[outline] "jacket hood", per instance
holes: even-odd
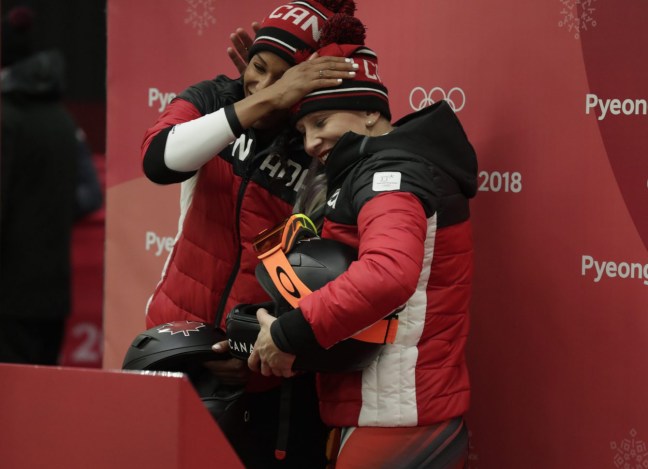
[[[468,139],[460,122],[446,101],[439,101],[431,106],[406,116],[394,124],[395,129],[385,136],[371,137],[360,135],[350,132],[342,136],[333,149],[326,163],[326,170],[330,178],[336,178],[345,173],[358,161],[382,150],[399,149],[422,156],[447,173],[457,181],[463,193],[468,197],[474,197],[477,191],[477,161],[474,149]]]
[[[21,93],[29,95],[48,96],[57,98],[62,95],[64,87],[64,60],[62,55],[59,51],[53,50],[38,53],[5,68],[0,73],[0,86],[3,94],[14,93]]]

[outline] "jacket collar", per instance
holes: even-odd
[[[452,176],[460,185],[464,193],[470,197],[475,195],[477,187],[477,162],[475,153],[458,119],[446,101],[439,101],[433,105],[406,116],[395,123],[395,130],[383,136],[369,137],[349,132],[343,135],[333,148],[326,163],[326,174],[332,183],[344,176],[359,162],[382,150],[398,149],[420,155]]]

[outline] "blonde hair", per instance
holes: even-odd
[[[293,213],[302,213],[308,216],[315,224],[320,232],[323,223],[324,211],[327,197],[327,179],[324,167],[316,158],[313,158],[309,167],[308,172],[302,185],[298,191],[296,198],[296,202],[294,206]]]

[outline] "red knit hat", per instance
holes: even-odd
[[[248,55],[250,59],[256,54],[262,51],[268,51],[276,54],[291,65],[300,63],[307,59],[318,47],[322,29],[327,20],[337,13],[353,16],[356,7],[354,0],[301,0],[279,6],[270,13],[263,21]]]
[[[317,51],[319,56],[331,56],[352,58],[359,66],[353,79],[346,79],[338,86],[317,90],[305,96],[292,110],[292,118],[295,122],[305,115],[314,112],[324,110],[345,110],[378,111],[388,119],[391,119],[387,89],[383,84],[378,72],[378,58],[375,52],[364,45],[365,33],[364,25],[356,18],[352,17],[343,18],[339,14],[329,20],[326,28],[322,33],[321,48]]]

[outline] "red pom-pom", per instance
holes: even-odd
[[[320,37],[319,46],[323,47],[331,43],[344,44],[364,45],[366,34],[366,28],[360,20],[352,16],[338,13],[330,18],[323,26],[320,32]]]
[[[342,13],[348,15],[353,16],[356,10],[355,0],[318,0],[320,4],[329,10],[335,13]]]

